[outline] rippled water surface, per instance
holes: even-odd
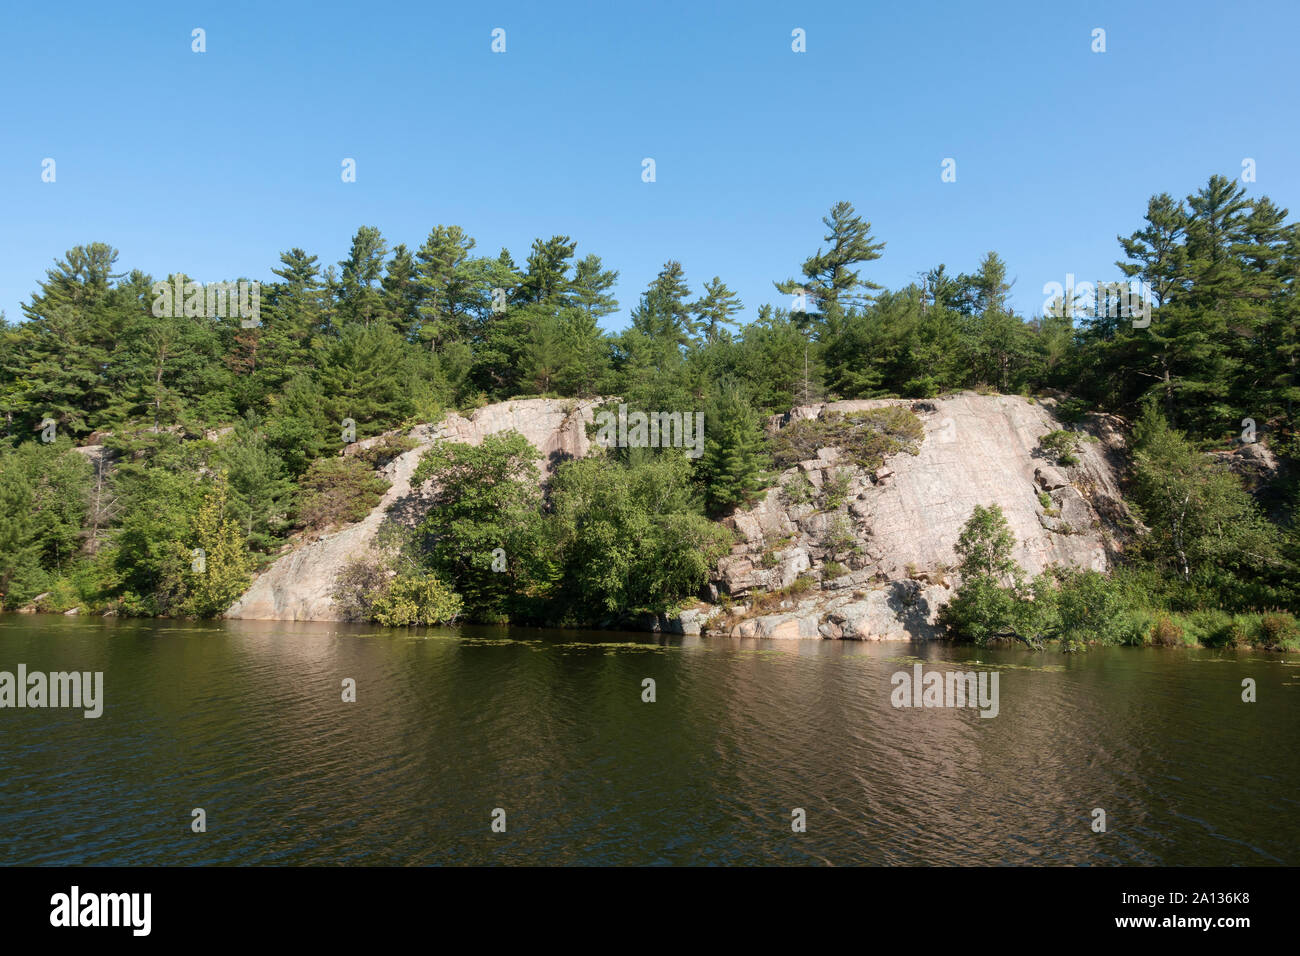
[[[0,709],[0,864],[532,864],[1300,864],[1298,728],[1300,715],[1300,658],[1253,652],[1113,649],[1077,655],[910,645],[721,640],[517,629],[408,632],[324,624],[125,622],[6,615],[0,619],[0,671],[104,671],[106,707],[98,720],[70,710]],[[974,709],[894,709],[889,677],[921,658],[928,669],[998,669],[1001,713],[983,720]],[[1257,681],[1258,703],[1240,701],[1244,677]],[[190,832],[194,807],[207,811],[207,833]],[[1107,811],[1107,833],[1091,831],[1093,807]],[[493,809],[505,809],[507,833],[490,832]],[[807,813],[807,833],[791,832],[792,809]],[[357,681],[357,703],[341,701],[344,678]],[[643,679],[656,681],[656,703],[642,702]]]

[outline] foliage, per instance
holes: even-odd
[[[486,436],[481,446],[447,442],[434,445],[423,454],[412,478],[413,487],[430,485],[430,507],[420,527],[423,564],[463,596],[467,615],[476,620],[506,620],[519,609],[521,597],[526,597],[534,585],[547,586],[546,554],[540,546],[541,496],[537,464],[538,452],[521,434],[511,431]]]
[[[367,463],[356,457],[320,459],[311,465],[299,485],[297,515],[300,525],[309,531],[321,531],[333,526],[360,521],[373,510],[389,487],[389,483],[376,475]]]
[[[1186,585],[1184,604],[1208,597],[1227,609],[1264,601],[1276,595],[1269,586],[1284,573],[1277,533],[1231,471],[1195,449],[1180,432],[1170,427],[1154,403],[1148,403],[1134,429],[1133,505],[1151,530],[1144,540],[1145,552],[1153,562],[1179,576]]]
[[[852,479],[852,473],[846,468],[837,468],[832,471],[825,481],[823,487],[823,505],[826,510],[836,510],[845,502]]]
[[[650,577],[642,548],[610,539],[591,545],[609,567],[578,564],[580,531],[564,528],[526,468],[502,484],[442,491],[449,517],[431,516],[422,541],[404,553],[401,576],[431,573],[463,592],[468,615],[578,619],[664,605],[692,592],[717,549],[704,518],[753,501],[768,474],[838,446],[844,464],[874,470],[890,455],[918,449],[922,423],[904,404],[792,423],[765,440],[762,417],[837,398],[929,398],[965,388],[1003,394],[1074,394],[1054,405],[1059,421],[1074,425],[1095,409],[1134,419],[1130,493],[1138,520],[1117,579],[1124,601],[1117,640],[1136,643],[1171,628],[1201,642],[1281,646],[1294,641],[1285,619],[1262,616],[1300,604],[1300,433],[1295,424],[1300,354],[1300,232],[1287,211],[1228,176],[1216,175],[1183,198],[1156,194],[1120,244],[1120,272],[1151,290],[1151,312],[1091,310],[1059,300],[1040,315],[1018,316],[1009,305],[1012,269],[993,251],[960,273],[940,264],[899,289],[882,289],[868,272],[886,247],[850,203],[838,202],[808,239],[810,253],[749,317],[721,277],[691,277],[682,262],[669,258],[633,304],[626,327],[606,333],[619,274],[569,236],[538,237],[518,264],[507,249],[484,256],[463,227],[439,224],[407,246],[363,225],[335,266],[298,247],[281,253],[262,289],[260,325],[244,329],[236,315],[154,315],[153,276],[119,267],[117,250],[102,242],[73,247],[38,280],[17,324],[0,320],[0,605],[80,606],[129,614],[200,614],[219,607],[243,566],[271,560],[298,524],[317,529],[363,516],[383,492],[375,471],[412,446],[393,434],[354,457],[338,457],[346,442],[520,395],[620,396],[634,407],[706,415],[705,456],[652,468],[677,452],[626,448],[600,459],[609,481],[577,469],[569,480],[594,496],[564,506],[606,533],[652,533],[646,548],[670,566]],[[1071,635],[1074,595],[1099,586],[1093,579],[1042,579],[1028,586],[1004,563],[958,603],[986,634]],[[1283,465],[1248,491],[1217,458],[1248,416]],[[223,581],[199,582],[189,570],[199,525],[228,559]],[[1068,464],[1078,434],[1061,430],[1043,437],[1043,450]],[[465,453],[442,463],[456,479],[497,474]],[[1045,599],[1034,622],[1004,603],[1006,588],[1023,604]],[[782,490],[792,505],[813,500],[802,475]],[[646,476],[668,481],[663,512]],[[625,513],[609,502],[621,492],[636,493]],[[506,571],[491,571],[496,548],[507,551]],[[838,483],[830,483],[825,504],[839,505]],[[183,285],[192,279],[179,272],[158,279]],[[72,450],[72,444],[104,446],[102,454]],[[220,514],[199,516],[214,494]]]
[[[727,531],[703,517],[690,481],[689,465],[683,455],[668,453],[645,463],[624,465],[595,458],[565,463],[558,471],[552,485],[552,511],[545,536],[556,562],[556,600],[572,620],[591,620],[598,611],[615,616],[643,610],[663,611],[676,601],[702,589],[716,560],[727,553],[732,539]]]
[[[707,506],[712,513],[719,514],[735,507],[750,504],[766,481],[767,448],[757,414],[746,398],[735,389],[724,386],[709,405],[704,418],[705,435],[704,450],[698,468],[704,487]]]
[[[914,413],[904,407],[891,406],[884,408],[846,414],[831,411],[816,419],[801,419],[782,428],[771,440],[773,458],[778,467],[785,468],[798,462],[816,458],[819,448],[840,448],[848,462],[867,470],[877,469],[887,456],[903,451],[914,451],[923,436],[923,427]]]
[[[1054,430],[1049,432],[1040,439],[1040,446],[1058,465],[1069,466],[1078,464],[1079,459],[1074,453],[1077,449],[1081,438],[1077,432],[1061,430]]]
[[[386,626],[434,625],[454,621],[463,608],[463,600],[434,574],[430,572],[421,575],[401,576],[394,579],[372,600],[371,619],[376,623]]]

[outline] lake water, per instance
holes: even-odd
[[[0,671],[103,671],[104,715],[86,720],[80,710],[0,709],[0,864],[1300,864],[1300,656],[1228,651],[1112,648],[1075,655],[928,645],[753,641],[527,629],[391,630],[330,624],[145,622],[10,615],[0,617]],[[890,675],[911,671],[918,657],[928,670],[998,670],[999,713],[989,720],[971,708],[894,708]],[[1241,702],[1245,677],[1257,681],[1257,703]],[[191,832],[192,809],[206,811],[207,832]],[[356,680],[356,703],[342,701],[345,678]],[[1094,807],[1106,812],[1106,833],[1092,830]],[[806,832],[791,831],[795,808],[806,813]],[[655,703],[642,702],[644,679],[655,680]],[[490,829],[496,809],[504,810],[506,833]]]

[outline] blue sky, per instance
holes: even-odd
[[[314,3],[13,4],[0,33],[0,307],[12,322],[53,261],[75,244],[104,240],[121,250],[119,265],[162,276],[181,270],[204,282],[244,276],[269,282],[280,252],[297,245],[331,263],[343,257],[358,225],[377,225],[390,244],[418,245],[436,223],[463,225],[489,255],[506,245],[521,263],[533,238],[566,233],[621,273],[616,329],[665,259],[681,260],[694,292],[715,273],[741,294],[748,320],[762,302],[784,302],[771,283],[794,274],[822,240],[821,218],[836,200],[851,200],[888,246],[863,276],[896,288],[938,263],[969,272],[988,249],[1000,252],[1015,280],[1012,304],[1026,315],[1040,312],[1045,282],[1116,277],[1117,235],[1138,229],[1150,194],[1186,195],[1216,172],[1239,176],[1243,157],[1256,160],[1258,181],[1248,188],[1300,213],[1300,141],[1293,51],[1300,34],[1300,5],[1292,3],[703,3]],[[506,29],[506,54],[491,53],[491,30]],[[194,27],[206,29],[207,53],[190,52]],[[357,182],[340,181],[343,158],[357,160]],[[956,159],[957,182],[941,183],[941,161]],[[42,159],[56,159],[57,182],[41,182]],[[790,51],[794,28],[806,30],[807,53]],[[644,157],[656,160],[657,182],[640,180]],[[1106,53],[1090,50],[1096,27],[1106,29]]]

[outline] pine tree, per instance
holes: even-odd
[[[604,270],[600,256],[589,254],[576,263],[568,297],[571,304],[596,321],[612,313],[618,309],[618,300],[609,292],[617,281],[619,274],[617,270]]]
[[[764,484],[767,461],[766,445],[758,415],[733,381],[722,384],[706,410],[704,452],[699,461],[699,469],[704,481],[706,501],[711,512],[717,514],[752,501]]]
[[[354,234],[348,258],[339,262],[340,274],[336,286],[342,324],[355,323],[368,327],[383,314],[383,298],[377,285],[382,275],[387,247],[378,228],[363,226]]]
[[[834,325],[852,305],[869,300],[871,291],[881,289],[876,283],[862,279],[854,266],[879,259],[886,243],[873,241],[870,223],[862,220],[850,202],[837,202],[823,222],[829,230],[824,239],[831,247],[823,252],[821,248],[804,262],[802,269],[803,279],[790,279],[776,284],[778,291],[790,295],[806,293],[809,309],[795,315],[802,322],[812,321],[819,325]]]
[[[681,264],[676,261],[668,261],[648,287],[638,306],[631,314],[631,325],[644,335],[682,353],[692,345],[696,330],[695,324],[691,317],[691,306],[687,301],[690,293]]]
[[[222,457],[228,476],[230,514],[238,522],[248,547],[258,551],[268,552],[273,548],[277,536],[288,526],[287,515],[294,488],[281,458],[269,445],[260,419],[251,412],[240,421],[222,449]]]
[[[704,285],[704,294],[690,306],[691,311],[696,317],[695,328],[701,331],[706,342],[715,342],[727,333],[726,327],[739,324],[731,317],[742,311],[743,305],[736,293],[729,289],[720,277],[716,276]]]
[[[520,294],[524,301],[535,303],[549,303],[552,298],[565,295],[569,290],[568,270],[576,248],[576,243],[567,236],[554,236],[548,240],[538,239],[534,241],[520,286]]]

